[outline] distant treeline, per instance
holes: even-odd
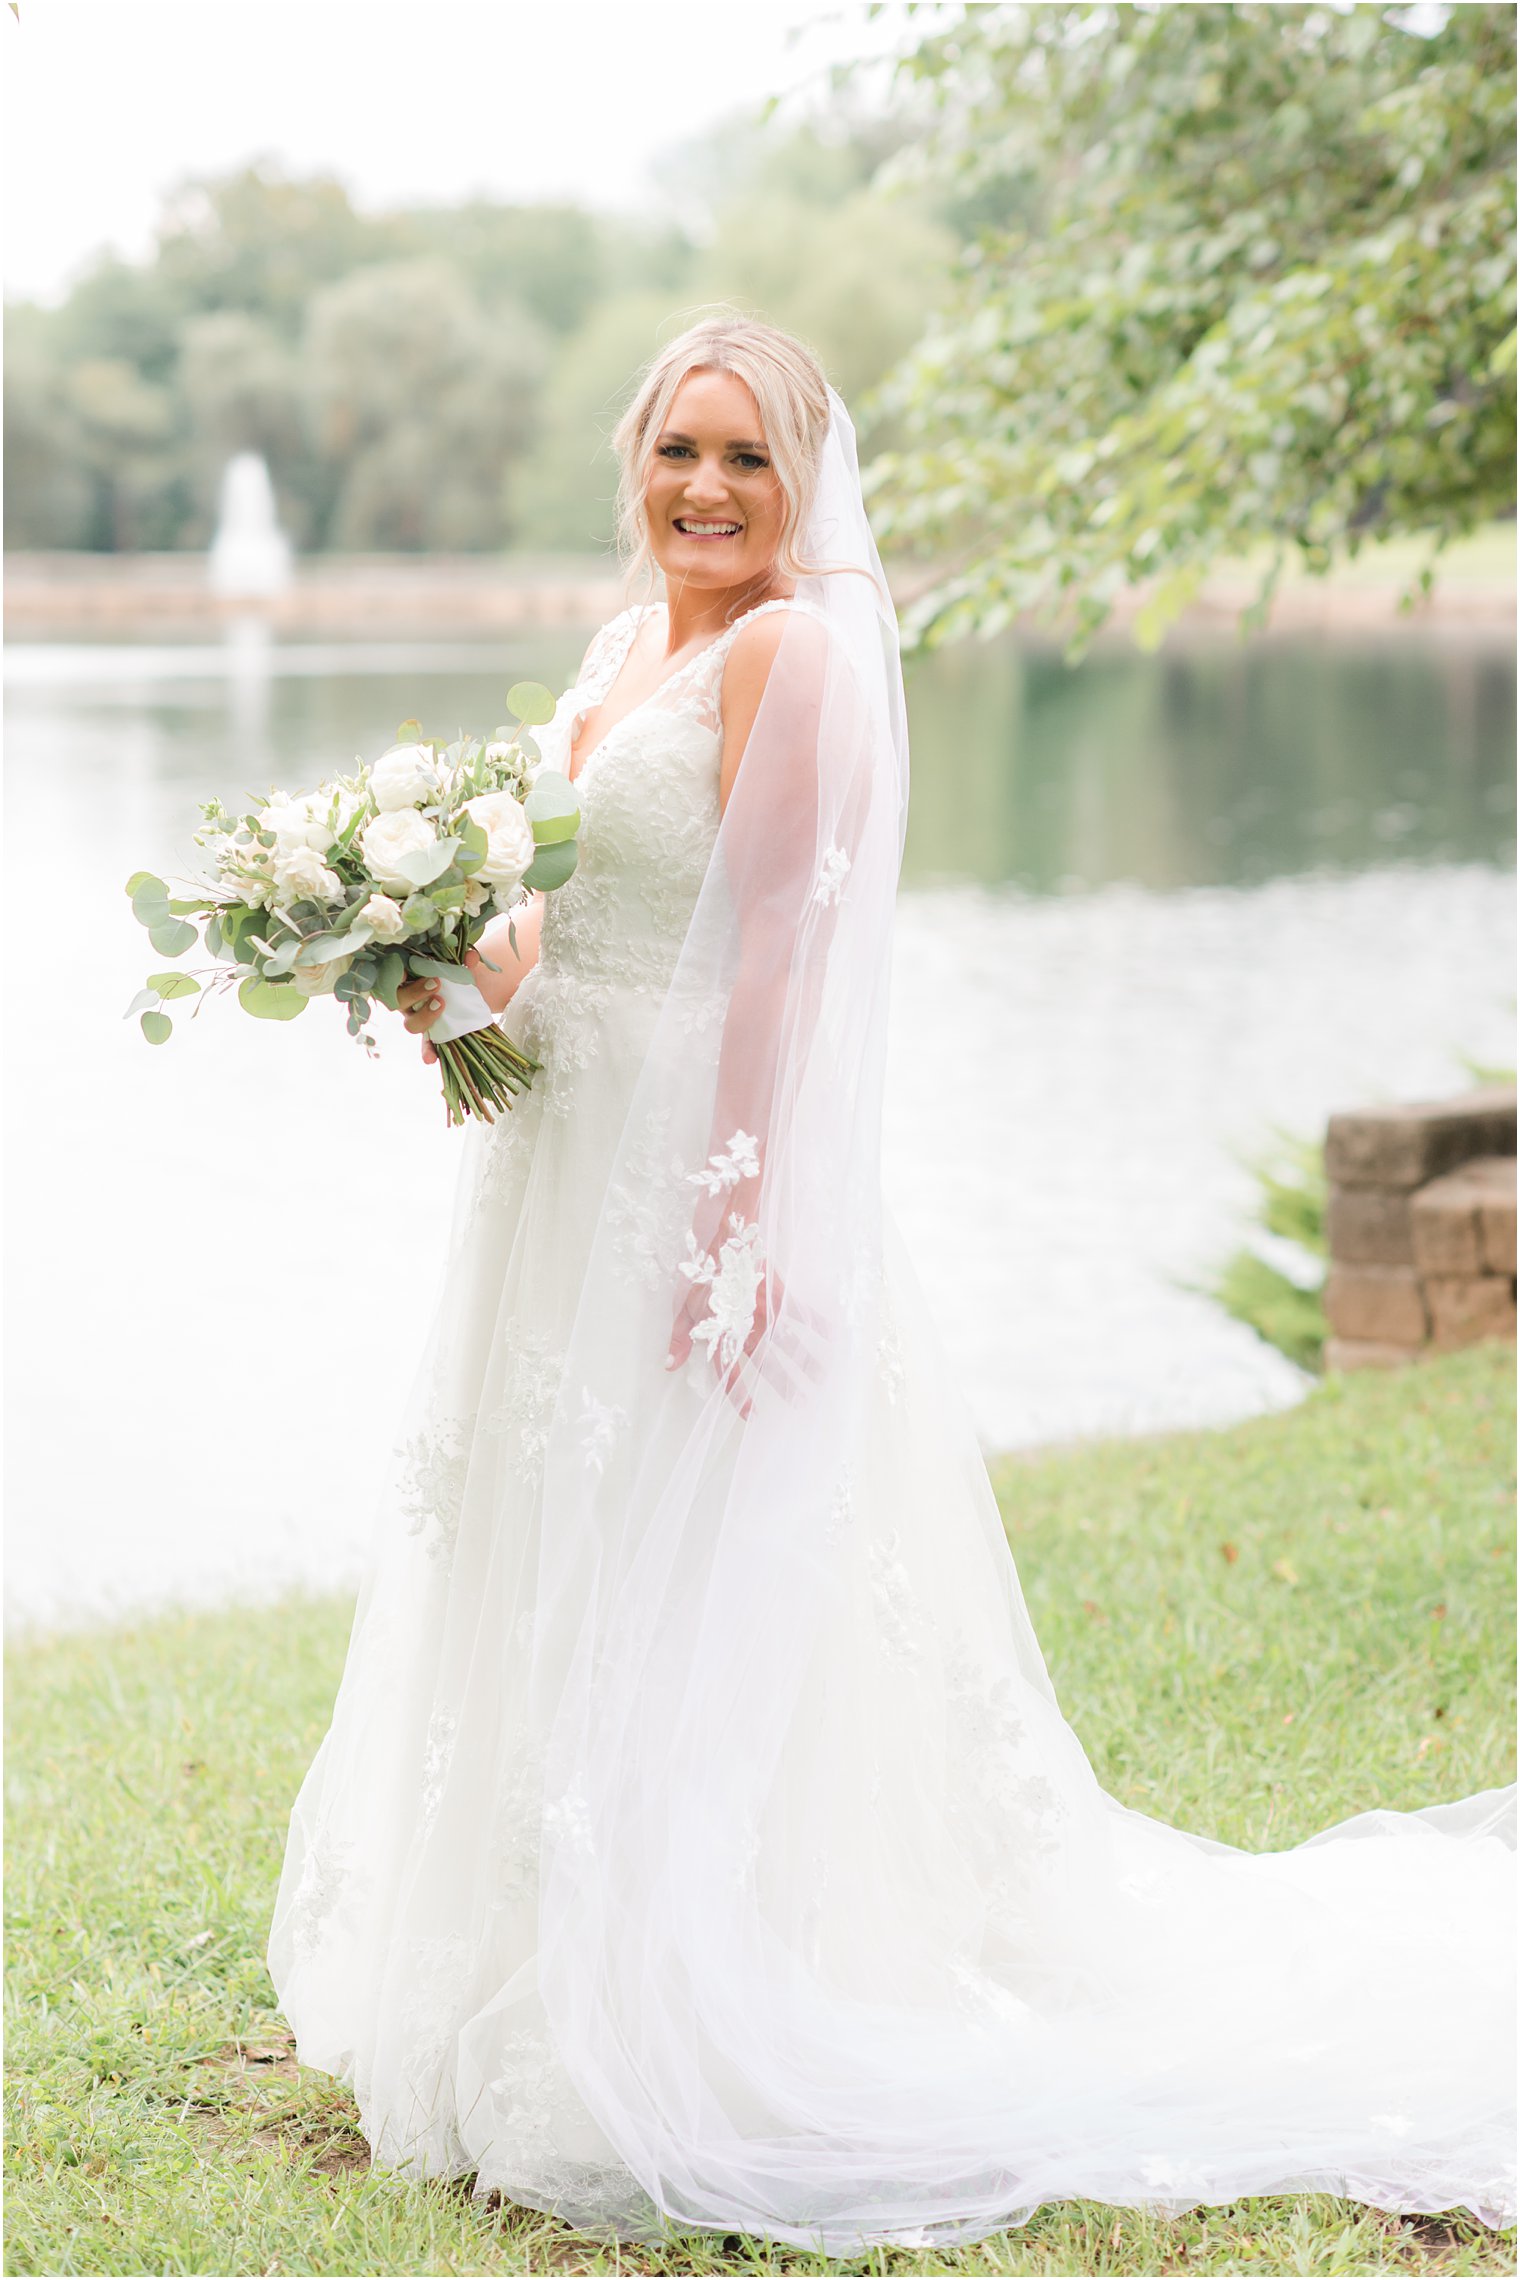
[[[945,296],[958,247],[975,218],[942,201],[872,187],[892,143],[892,128],[814,125],[802,130],[736,129],[677,154],[663,183],[670,222],[630,222],[569,205],[469,204],[363,215],[332,178],[290,179],[269,166],[187,184],[166,206],[149,262],[104,258],[56,309],[13,304],[7,312],[5,396],[5,541],[11,547],[117,550],[204,548],[212,532],[220,473],[232,451],[252,447],[268,458],[284,522],[301,550],[596,549],[610,538],[613,467],[605,442],[635,370],[691,309],[724,300],[754,309],[810,339],[846,396],[857,399],[914,343]]]

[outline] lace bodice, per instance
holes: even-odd
[[[588,754],[575,780],[582,811],[577,871],[546,903],[539,966],[545,987],[557,976],[576,977],[581,983],[656,988],[669,983],[710,860],[720,821],[719,786],[722,744],[721,685],[726,656],[741,626],[762,613],[804,605],[778,599],[746,612],[607,731]],[[554,717],[538,735],[544,764],[570,774],[572,744],[580,723],[610,693],[646,614],[663,611],[662,603],[632,604],[599,631],[587,653],[579,678],[561,697]]]

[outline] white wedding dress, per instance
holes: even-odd
[[[1512,1791],[1412,1814],[1370,1811],[1290,1851],[1254,1856],[1159,1823],[1105,1796],[1050,1690],[972,1426],[891,1226],[856,1256],[848,1198],[836,1194],[787,1271],[845,1251],[838,1337],[865,1361],[835,1442],[811,1441],[817,1364],[748,1416],[716,1383],[724,1328],[753,1320],[750,1235],[741,1226],[707,1282],[712,1326],[681,1370],[664,1366],[695,1199],[742,1193],[755,1132],[683,1121],[682,1071],[711,1066],[733,984],[688,956],[719,836],[720,690],[730,631],[609,731],[584,762],[581,868],[547,906],[540,959],[502,1020],[543,1064],[530,1095],[493,1129],[469,1129],[441,1298],[329,1729],[295,1802],[267,1958],[302,2060],[351,2083],[376,2163],[419,2177],[474,2173],[476,2187],[624,2236],[690,2223],[851,2251],[866,2243],[970,2240],[1066,2197],[1174,2208],[1281,2190],[1323,2190],[1410,2212],[1462,2206],[1490,2225],[1513,2218]],[[610,690],[637,625],[633,608],[605,627],[540,743],[562,769],[578,719]],[[845,902],[853,857],[831,823],[806,901],[815,913]]]

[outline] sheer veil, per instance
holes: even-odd
[[[1426,1815],[1369,1814],[1297,1852],[1253,1858],[1130,1813],[1105,1796],[1053,1700],[971,1424],[882,1207],[880,1145],[892,923],[907,811],[908,739],[895,618],[865,512],[849,414],[833,391],[796,591],[673,974],[651,988],[648,1047],[613,1157],[546,1439],[541,1513],[502,1608],[532,1606],[531,1626],[487,1650],[519,1662],[540,1832],[536,1953],[463,2028],[459,2042],[460,2133],[483,2187],[621,2232],[692,2221],[850,2252],[865,2241],[965,2239],[1066,2195],[1173,2203],[1315,2184],[1410,2208],[1503,2207],[1504,2141],[1502,1796]],[[668,1367],[678,1323],[690,1349]]]

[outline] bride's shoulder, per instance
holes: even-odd
[[[790,677],[809,679],[820,672],[828,654],[830,635],[825,617],[812,604],[795,598],[780,598],[749,613],[737,628],[726,652],[723,681],[724,711],[753,712],[786,645],[782,670]]]

